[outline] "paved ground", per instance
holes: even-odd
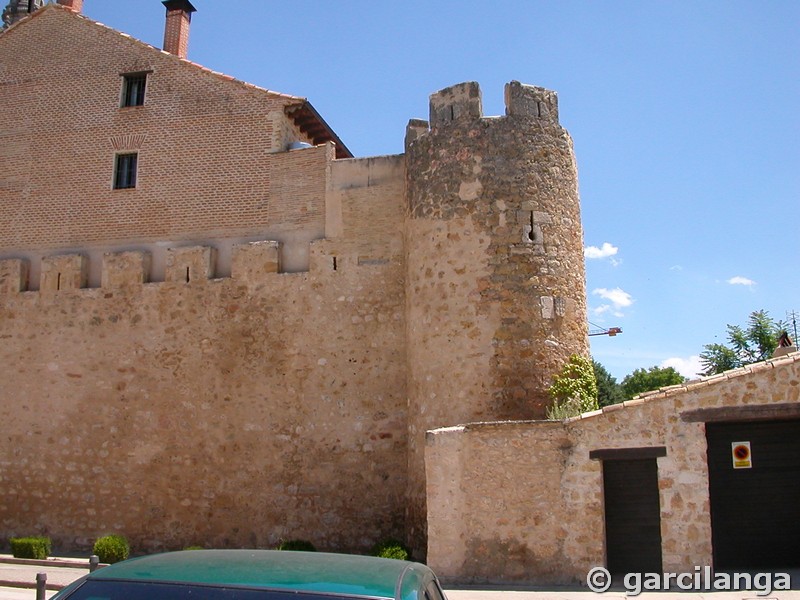
[[[0,587],[0,599],[5,600],[36,600],[35,590],[18,588],[4,587]],[[51,598],[56,592],[52,591],[46,593],[46,598]]]
[[[88,560],[60,559],[56,558],[43,561],[19,561],[8,555],[0,555],[0,600],[36,600],[36,583],[37,573],[46,573],[48,588],[60,588],[88,573]],[[44,597],[49,598],[56,594],[56,589],[48,589]],[[79,564],[86,565],[79,568]]]
[[[35,600],[36,596],[35,588],[36,574],[40,572],[47,573],[47,584],[65,585],[80,577],[88,572],[88,561],[83,561],[87,568],[56,566],[65,562],[53,559],[35,564],[8,564],[8,555],[0,555],[0,600]],[[633,596],[626,596],[624,589],[597,594],[585,588],[571,587],[542,589],[494,588],[484,587],[480,589],[473,588],[445,589],[449,600],[628,600]],[[800,590],[796,590],[772,592],[769,596],[759,596],[754,592],[644,592],[635,597],[639,600],[758,600],[762,599],[793,600],[800,600]],[[800,573],[794,571],[792,575],[793,588],[797,588],[800,581]],[[10,587],[10,582],[17,586],[28,585],[30,588]],[[56,591],[47,591],[46,598],[52,597]]]
[[[447,590],[448,600],[631,600],[622,592],[607,592],[599,595],[588,591],[564,590],[536,591],[476,590]],[[739,592],[717,592],[704,594],[667,592],[647,592],[635,597],[640,600],[757,600],[765,599],[790,600],[800,600],[800,591],[785,592],[781,591],[765,597]],[[35,589],[0,587],[0,600],[35,600]],[[56,592],[48,591],[45,598],[51,598]]]
[[[610,591],[600,594],[583,589],[573,588],[556,588],[548,590],[542,590],[538,589],[534,591],[488,589],[474,590],[446,590],[448,600],[632,600],[633,596],[627,596],[624,590]],[[758,596],[753,592],[711,592],[705,593],[683,592],[644,592],[634,598],[638,600],[762,600],[770,599],[785,600],[800,600],[800,591],[787,591],[774,592],[767,596]]]

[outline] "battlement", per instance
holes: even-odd
[[[231,278],[247,285],[254,285],[263,281],[265,275],[281,273],[281,243],[277,241],[259,241],[235,245],[233,249]],[[145,251],[122,251],[103,253],[101,288],[111,290],[127,288],[151,282],[152,253]],[[51,294],[62,291],[88,288],[89,258],[84,254],[72,253],[43,257],[41,261],[39,292],[43,294]],[[207,246],[167,248],[165,283],[189,283],[214,279],[217,249]],[[0,259],[0,294],[13,294],[27,291],[29,286],[30,262],[25,259]],[[314,266],[320,268],[319,260]]]
[[[216,277],[218,250],[211,246],[191,246],[167,248],[163,283],[193,284],[206,281],[230,279],[248,287],[255,287],[262,284],[272,276],[291,275],[282,271],[281,259],[283,243],[271,239],[232,245],[230,277]],[[121,290],[150,283],[157,284],[163,282],[151,280],[154,268],[152,253],[145,250],[125,250],[104,253],[102,257],[100,289]],[[335,243],[325,239],[312,242],[309,253],[309,270],[298,274],[331,275],[353,272],[356,268],[396,266],[396,261],[381,254],[377,257],[359,250],[344,250]],[[48,294],[69,290],[94,289],[87,276],[92,258],[84,253],[66,253],[43,257],[40,262],[39,293]],[[22,258],[0,259],[0,296],[30,291],[31,260]]]
[[[478,82],[465,82],[445,88],[431,95],[429,103],[429,120],[432,128],[448,124],[455,121],[480,119],[483,115],[481,90]]]
[[[504,92],[504,97],[506,109],[506,115],[513,116],[531,117],[556,124],[559,123],[557,92],[540,87],[523,84],[517,81],[513,81],[505,85]]]
[[[71,289],[85,288],[88,281],[88,262],[85,256],[78,254],[72,255],[60,255],[48,257],[42,260],[40,291],[44,293],[51,293],[57,291]]]
[[[445,127],[454,123],[475,121],[484,118],[482,106],[482,93],[478,82],[464,82],[443,89],[431,95],[429,103],[429,121],[414,119],[409,121],[406,131],[406,146],[430,130]],[[558,100],[556,92],[540,87],[522,84],[516,80],[506,84],[504,89],[505,117],[533,118],[540,121],[558,125]]]

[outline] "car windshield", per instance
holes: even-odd
[[[166,583],[88,580],[72,593],[66,596],[64,600],[236,600],[330,600],[334,598],[352,598],[348,596],[333,596],[325,594],[299,593],[292,591],[282,591],[224,586],[203,585],[183,583]]]

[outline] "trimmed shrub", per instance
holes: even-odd
[[[372,556],[402,560],[409,560],[410,556],[410,553],[406,546],[397,540],[393,539],[388,539],[377,544],[372,548],[371,553]]]
[[[202,546],[196,545],[191,545],[193,546],[188,546],[183,549],[184,550],[202,550],[206,549]]]
[[[30,536],[32,537],[12,538],[9,541],[14,558],[32,559],[46,559],[49,555],[51,551],[51,542],[50,538],[41,536]]]
[[[93,547],[93,553],[99,557],[100,562],[111,564],[125,560],[129,557],[130,551],[129,543],[125,537],[118,535],[108,535],[100,538],[96,541]]]
[[[315,552],[316,550],[315,546],[311,542],[304,540],[287,540],[280,543],[277,549],[279,550],[292,551],[300,551]]]

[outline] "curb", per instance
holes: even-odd
[[[89,569],[89,560],[65,559],[58,558],[48,559],[26,559],[0,556],[0,564],[9,564],[29,566],[54,567]],[[102,562],[100,566],[106,566]]]

